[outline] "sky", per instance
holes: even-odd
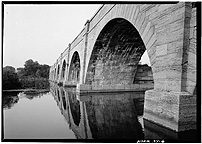
[[[34,61],[38,61],[39,64],[47,64],[52,66],[56,60],[60,55],[68,46],[80,32],[84,28],[84,24],[86,23],[87,19],[91,19],[96,12],[100,8],[101,4],[77,4],[47,5],[13,5],[9,4],[4,6],[4,10],[3,47],[3,67],[8,66],[12,66],[16,68],[23,67],[26,60],[31,59]],[[143,58],[143,62],[148,63],[149,61],[148,56],[144,54]]]

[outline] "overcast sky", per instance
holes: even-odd
[[[59,56],[64,50],[73,40],[80,32],[84,27],[85,22],[89,19],[94,15],[101,5],[89,4],[81,4],[45,5],[9,5],[4,6],[4,18],[3,57],[3,66],[12,66],[16,68],[23,67],[26,60],[31,59],[37,61],[41,64],[53,65],[56,60]]]

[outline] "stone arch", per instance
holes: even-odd
[[[57,74],[56,69],[55,67],[54,72],[54,81],[56,77],[56,72]]]
[[[49,79],[52,80],[53,71],[51,69],[49,72]]]
[[[54,80],[55,73],[55,69],[53,69],[52,72],[52,80]]]
[[[56,76],[58,80],[60,71],[60,65],[58,63],[57,70],[57,76]]]
[[[91,55],[86,75],[85,83],[88,84],[99,85],[128,84],[134,84],[134,76],[135,76],[139,61],[142,55],[146,51],[146,47],[137,29],[127,20],[123,18],[114,18],[107,23],[101,31],[98,36],[94,45]]]
[[[80,58],[79,53],[76,51],[75,51],[72,57],[70,64],[68,77],[68,81],[72,83],[73,84],[78,84],[80,80],[80,68],[81,70]]]
[[[66,64],[66,61],[64,59],[62,66],[61,79],[64,79],[65,77]]]

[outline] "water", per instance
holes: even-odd
[[[71,138],[71,139],[75,138],[75,136],[73,132],[69,129],[68,125],[57,106],[55,101],[50,92],[48,93],[42,94],[38,96],[36,95],[32,96],[26,95],[24,95],[21,93],[18,94],[19,99],[16,103],[12,104],[13,100],[8,101],[4,105],[3,115],[4,119],[4,138],[7,139],[66,139]],[[13,97],[7,99],[17,99],[17,96],[11,96]],[[10,107],[8,110],[8,106]]]
[[[166,141],[171,140],[178,140],[183,139],[190,140],[194,140],[197,138],[189,134],[195,134],[195,131],[190,133],[177,133],[149,122],[143,119],[144,96],[144,92],[100,93],[88,94],[82,95],[76,92],[74,88],[55,87],[51,87],[51,91],[48,93],[42,93],[38,95],[26,95],[22,93],[14,94],[7,94],[3,100],[3,111],[4,139],[55,139],[59,140],[64,139],[97,139],[99,142],[99,139],[134,139],[140,141],[146,139],[153,139]]]

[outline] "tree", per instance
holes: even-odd
[[[15,68],[11,66],[7,66],[3,68],[3,71],[6,71],[15,72]]]
[[[35,62],[31,59],[30,59],[26,61],[24,65],[24,68],[17,68],[17,73],[15,69],[15,68],[11,66],[7,66],[3,68],[3,89],[8,89],[25,88],[36,87],[45,88],[43,87],[47,88],[49,86],[49,82],[48,82],[50,66],[45,64],[42,65],[40,64],[36,61]]]
[[[15,68],[11,66],[7,66],[3,68],[3,78],[2,82],[3,86],[1,87],[5,90],[8,89],[16,89],[21,87],[17,74],[15,71]]]
[[[45,64],[44,65],[40,65],[39,68],[40,77],[47,78],[48,79],[49,78],[49,74],[50,66],[49,66]]]
[[[24,75],[27,76],[31,76],[35,77],[36,71],[37,71],[39,67],[39,64],[36,60],[35,62],[31,59],[30,59],[26,61],[24,65]]]
[[[24,68],[17,68],[17,74],[18,78],[21,78],[25,75]]]
[[[49,78],[49,74],[50,66],[45,64],[42,65],[40,64],[36,61],[35,62],[31,59],[30,59],[26,61],[24,65],[24,68],[17,68],[17,73],[20,79],[28,77],[32,78],[36,77],[39,78],[44,78],[48,79]]]
[[[37,76],[35,77],[39,77],[46,78],[48,79],[49,75],[49,71],[50,67],[47,65],[40,65],[38,70],[37,70],[35,75]]]
[[[39,69],[37,70],[35,75],[37,76],[35,77],[39,77],[37,78],[41,77],[41,70]]]

